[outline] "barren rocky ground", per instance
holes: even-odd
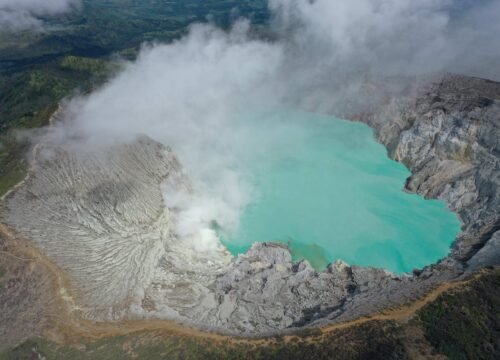
[[[43,336],[55,341],[65,341],[75,329],[92,329],[85,335],[92,336],[94,326],[107,326],[106,322],[174,320],[200,329],[235,335],[264,335],[349,321],[413,302],[444,284],[466,278],[485,267],[499,265],[500,217],[499,211],[500,157],[500,84],[480,79],[448,75],[428,83],[424,82],[404,96],[389,99],[380,107],[357,117],[374,127],[378,139],[387,147],[389,156],[404,163],[413,172],[405,187],[426,197],[443,199],[460,216],[463,226],[449,256],[438,263],[415,271],[412,276],[397,276],[384,270],[354,266],[337,262],[318,274],[307,262],[293,263],[288,248],[274,244],[257,244],[245,255],[232,259],[222,248],[209,254],[199,254],[187,243],[180,243],[170,229],[176,210],[165,208],[160,189],[162,183],[169,182],[183,191],[190,191],[189,181],[170,150],[143,136],[132,143],[113,148],[103,157],[91,152],[77,153],[53,143],[39,144],[34,152],[31,169],[25,182],[4,198],[0,209],[2,258],[2,307],[0,329],[4,347],[14,346],[34,336]],[[363,334],[380,328],[362,324]],[[401,332],[388,323],[381,331]],[[492,316],[498,315],[498,307],[494,304]],[[117,334],[111,325],[109,336]],[[48,161],[57,156],[57,162]]]

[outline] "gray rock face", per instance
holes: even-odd
[[[417,97],[395,99],[377,114],[366,121],[376,129],[378,139],[387,147],[391,157],[405,164],[413,172],[406,185],[407,189],[430,198],[438,198],[446,201],[450,208],[459,215],[463,225],[463,231],[455,243],[452,254],[453,258],[462,261],[469,259],[500,227],[500,84],[485,80],[448,75],[439,81],[418,90]]]
[[[356,286],[352,275],[344,265],[339,263],[330,267],[328,272],[316,273],[306,260],[293,264],[290,253],[285,246],[269,243],[256,244],[244,255],[235,260],[234,266],[216,282],[217,293],[222,295],[221,307],[226,310],[226,322],[231,323],[239,323],[243,332],[254,331],[265,332],[272,329],[285,328],[302,323],[304,314],[311,318],[317,317],[328,313],[329,309],[340,306],[348,294],[350,289]]]
[[[497,231],[486,244],[483,248],[478,251],[467,263],[468,267],[475,270],[487,266],[500,266],[500,231]]]
[[[322,272],[315,272],[305,260],[294,264],[287,246],[267,243],[256,244],[245,254],[233,259],[222,247],[211,251],[197,251],[188,239],[179,239],[175,232],[175,209],[168,209],[164,202],[161,186],[166,183],[180,191],[190,191],[189,183],[172,153],[161,145],[147,138],[140,138],[134,143],[116,146],[102,154],[91,153],[77,154],[58,147],[40,145],[34,160],[34,167],[25,183],[9,195],[0,207],[0,220],[31,241],[69,274],[72,281],[71,295],[81,316],[99,321],[142,318],[173,319],[199,327],[237,334],[260,334],[351,319],[413,300],[441,282],[458,277],[466,270],[499,263],[500,105],[500,84],[477,79],[449,76],[438,82],[420,88],[417,94],[391,100],[370,115],[363,116],[362,120],[374,127],[378,138],[388,149],[390,156],[408,166],[413,174],[406,184],[407,189],[428,197],[443,199],[461,217],[463,229],[449,257],[410,276],[398,276],[381,269],[350,266],[340,261],[330,265]]]
[[[268,333],[276,330],[303,326],[330,316],[349,302],[358,294],[383,289],[393,282],[408,282],[407,276],[402,278],[382,269],[366,268],[355,266],[351,267],[341,261],[330,264],[324,272],[316,272],[305,260],[293,264],[289,250],[285,245],[270,243],[257,243],[246,254],[238,257],[229,271],[216,281],[216,292],[220,298],[221,309],[224,309],[225,325],[231,327],[238,325],[237,330],[241,333]]]
[[[235,288],[226,287],[230,293],[241,293],[238,298],[244,298],[246,293],[253,293],[251,303],[274,296],[281,305],[282,301],[276,293],[284,295],[289,291],[294,295],[286,297],[289,310],[292,303],[293,314],[303,313],[301,319],[293,321],[291,326],[314,326],[330,321],[342,321],[369,314],[416,299],[441,282],[461,276],[466,271],[500,263],[498,232],[500,228],[500,84],[486,80],[459,76],[447,75],[436,81],[424,82],[408,95],[392,99],[361,119],[375,129],[377,138],[387,147],[389,155],[394,159],[403,163],[413,172],[406,185],[407,190],[418,193],[428,198],[436,198],[444,200],[452,210],[458,214],[463,224],[462,231],[454,244],[450,256],[436,264],[417,271],[410,277],[397,277],[377,269],[343,265],[344,272],[332,271],[332,266],[322,273],[309,272],[311,278],[318,278],[326,281],[305,281],[309,286],[306,291],[312,297],[303,299],[294,289],[294,280],[277,292],[265,287],[252,287],[250,279],[274,277],[277,270],[272,266],[261,272],[250,271],[245,273],[249,260],[236,261],[235,268],[244,267],[238,274],[249,274],[238,280]],[[296,277],[293,264],[285,274],[281,271],[279,284],[285,284]],[[290,324],[290,315],[285,313],[279,319],[286,319],[284,324]],[[253,261],[259,263],[259,259],[254,254]],[[274,315],[263,312],[262,316]]]

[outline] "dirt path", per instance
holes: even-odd
[[[158,332],[167,336],[179,336],[219,342],[226,342],[237,344],[266,345],[276,341],[272,338],[242,338],[198,330],[172,321],[162,320],[137,320],[114,322],[94,322],[83,319],[79,316],[78,306],[70,294],[71,285],[63,270],[58,267],[35,248],[29,242],[22,239],[6,226],[0,223],[0,235],[8,242],[7,251],[1,250],[0,256],[8,256],[24,262],[28,261],[35,262],[43,268],[52,280],[53,296],[58,298],[58,307],[53,316],[53,328],[47,330],[45,335],[50,339],[60,343],[74,343],[81,342],[83,337],[92,340],[137,333]],[[319,328],[320,332],[310,336],[312,341],[316,338],[335,331],[363,324],[372,321],[389,321],[406,322],[414,316],[419,310],[445,292],[464,284],[471,280],[444,283],[421,298],[407,305],[350,321],[327,325]],[[291,334],[280,337],[284,341],[293,340],[298,335]]]
[[[32,171],[32,166],[35,164],[31,164],[30,168],[27,168],[26,175],[20,182],[15,185],[4,194],[0,198],[0,202],[4,201],[7,197],[26,183],[30,176],[30,172]],[[62,105],[58,103],[58,108],[54,112],[49,119],[48,127],[52,127],[60,115],[64,111]],[[31,154],[33,160],[36,156],[41,144],[35,144],[32,149]]]
[[[321,328],[322,332],[326,333],[341,329],[347,328],[353,326],[376,320],[381,321],[388,321],[390,320],[400,322],[405,322],[412,318],[418,311],[428,304],[434,301],[442,294],[452,289],[463,285],[471,280],[467,280],[465,281],[448,282],[442,284],[432,291],[426,294],[426,295],[410,304],[399,307],[399,308],[381,312],[372,316],[360,318],[358,319],[342,323],[327,325]]]
[[[204,340],[229,343],[236,345],[269,345],[276,342],[276,338],[244,338],[229,336],[197,330],[171,321],[151,320],[130,321],[113,323],[94,323],[80,320],[76,326],[71,329],[70,339],[81,341],[81,337],[86,337],[94,339],[100,339],[114,336],[134,334],[140,334],[150,332],[158,332],[164,336],[179,336]],[[405,322],[415,316],[416,312],[429,303],[435,300],[442,294],[452,289],[465,284],[467,281],[444,283],[422,298],[409,305],[400,307],[400,308],[342,323],[327,325],[323,327],[319,328],[320,332],[309,336],[309,341],[314,341],[325,335],[336,331],[363,324],[372,321],[390,321]],[[297,335],[291,334],[282,336],[280,339],[286,342],[296,339]]]

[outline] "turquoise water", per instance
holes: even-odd
[[[351,264],[381,267],[400,273],[425,266],[447,255],[451,244],[460,229],[460,223],[456,215],[448,210],[443,201],[427,200],[417,195],[404,192],[403,186],[410,173],[404,165],[388,159],[385,147],[375,141],[371,128],[362,124],[309,113],[284,112],[280,113],[255,115],[244,120],[255,125],[247,132],[249,137],[257,137],[262,145],[257,147],[256,153],[247,159],[245,169],[256,193],[253,201],[242,212],[238,229],[221,235],[222,241],[232,254],[244,253],[254,242],[275,241],[288,243],[295,259],[306,258],[318,271],[337,259],[341,259]]]

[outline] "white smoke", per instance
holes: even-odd
[[[43,22],[39,17],[57,15],[68,12],[80,3],[80,0],[0,0],[0,31],[6,31],[39,30],[43,29]]]
[[[500,52],[500,29],[493,12],[500,9],[499,1],[484,1],[457,11],[458,1],[446,0],[357,0],[270,0],[270,8],[274,15],[272,27],[276,34],[274,41],[256,39],[249,36],[249,22],[239,20],[228,33],[209,25],[195,25],[187,36],[171,44],[146,45],[137,60],[104,87],[89,96],[73,99],[69,105],[71,118],[51,134],[72,140],[78,138],[85,147],[93,149],[113,143],[130,140],[138,133],[143,133],[173,148],[193,182],[195,194],[177,194],[165,189],[168,206],[178,209],[178,231],[179,236],[194,239],[206,250],[217,242],[212,226],[215,222],[224,229],[237,227],[240,212],[257,193],[252,187],[251,174],[246,173],[245,163],[249,161],[265,161],[275,145],[288,129],[281,124],[244,121],[246,114],[293,108],[323,112],[338,113],[345,102],[355,99],[357,104],[369,103],[371,99],[364,96],[363,87],[372,80],[388,77],[405,77],[451,69],[458,71],[473,69],[477,74],[489,55],[497,56]],[[490,76],[498,77],[500,73],[488,68]]]

